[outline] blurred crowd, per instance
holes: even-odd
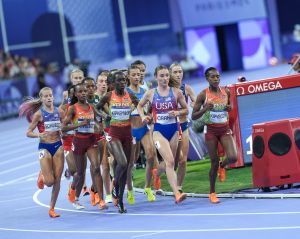
[[[40,60],[38,59],[30,59],[26,57],[17,55],[13,55],[6,53],[2,50],[0,50],[0,80],[13,79],[26,77],[30,76],[34,76],[38,74],[38,72],[43,71]]]

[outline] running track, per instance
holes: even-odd
[[[0,123],[1,134],[0,139],[0,209],[1,213],[0,220],[0,239],[20,238],[24,239],[31,238],[51,239],[55,238],[74,239],[92,236],[99,238],[152,238],[156,239],[167,238],[201,238],[205,237],[216,238],[265,238],[299,238],[300,228],[300,199],[221,199],[221,203],[217,205],[210,204],[207,199],[189,198],[180,205],[175,205],[172,197],[157,196],[156,203],[148,203],[144,195],[136,193],[136,206],[127,206],[128,214],[119,215],[114,207],[110,206],[109,210],[102,212],[91,206],[87,196],[81,200],[86,207],[85,211],[75,211],[66,198],[68,182],[64,179],[61,183],[61,192],[58,199],[57,210],[61,214],[61,218],[53,219],[49,218],[47,206],[50,198],[50,189],[37,190],[36,183],[36,178],[39,171],[39,166],[37,154],[37,140],[25,138],[27,123],[23,120],[15,119]]]

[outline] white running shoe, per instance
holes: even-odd
[[[80,204],[78,200],[75,200],[73,204],[72,203],[73,207],[77,210],[81,210],[86,208],[84,206]]]

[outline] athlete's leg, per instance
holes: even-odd
[[[74,156],[76,168],[76,172],[75,174],[77,178],[77,183],[75,186],[76,192],[75,196],[77,197],[75,198],[79,198],[80,194],[84,184],[84,180],[86,167],[86,156],[85,158],[84,154],[78,154],[74,153]]]
[[[189,133],[187,128],[182,134],[181,148],[179,156],[178,170],[177,173],[177,184],[180,190],[182,189],[182,185],[185,177],[186,171],[187,160],[187,156],[189,149]]]
[[[40,167],[44,178],[44,184],[50,187],[54,184],[54,178],[52,170],[52,157],[48,150],[44,149],[40,149],[39,152]]]
[[[136,142],[132,144],[132,146],[130,158],[128,165],[127,172],[127,187],[128,191],[132,191],[133,189],[133,185],[132,181],[133,171],[134,164],[138,158],[139,157],[140,149],[140,142]]]
[[[217,137],[214,136],[213,138],[212,135],[208,141],[206,138],[206,143],[208,151],[211,161],[211,166],[209,174],[210,184],[210,193],[214,193],[215,191],[215,186],[216,178],[219,164],[218,149],[217,151],[218,145],[218,141]]]
[[[64,166],[64,156],[63,147],[61,146],[56,152],[53,157],[52,162],[52,167],[54,179],[54,182],[52,190],[50,206],[50,209],[54,209],[58,196],[60,190],[60,186],[61,178]]]
[[[91,166],[92,170],[92,174],[94,178],[95,184],[96,189],[97,187],[98,196],[99,194],[100,204],[100,209],[103,209],[107,208],[103,200],[103,182],[101,174],[100,165],[99,151],[98,147],[90,147],[87,151],[88,158],[90,159]]]
[[[142,144],[145,151],[146,158],[147,160],[146,167],[145,184],[145,188],[150,188],[151,186],[151,182],[152,174],[151,172],[154,166],[155,162],[155,160],[157,160],[155,152],[156,151],[153,143],[153,139],[149,130],[144,136],[141,141]]]
[[[233,138],[232,135],[225,135],[220,138],[220,140],[222,145],[225,151],[226,158],[225,159],[221,164],[221,168],[222,166],[224,168],[226,165],[234,163],[237,161],[237,151],[235,143]]]
[[[177,177],[174,169],[175,161],[174,159],[176,150],[177,150],[178,141],[178,137],[177,132],[175,133],[170,142],[165,138],[162,136],[160,132],[156,131],[154,131],[153,136],[153,138],[155,145],[163,159],[166,165],[166,172],[168,181],[175,195],[178,191],[177,188]]]
[[[108,153],[107,144],[106,140],[102,140],[97,144],[99,144],[100,160],[100,164],[102,167],[102,176],[105,190],[106,196],[109,195],[110,195],[110,182],[111,184],[110,177],[110,171],[108,159]]]

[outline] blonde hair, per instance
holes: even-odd
[[[49,87],[43,87],[39,92],[39,97],[37,98],[29,97],[25,97],[24,101],[19,107],[19,117],[21,117],[25,116],[29,123],[30,121],[31,123],[33,114],[39,110],[42,104],[42,100],[41,99],[43,95],[44,91],[49,90],[52,92],[52,89]]]
[[[70,73],[70,78],[71,78],[73,73],[82,73],[83,76],[84,74],[85,73],[81,70],[77,68],[75,69],[73,69]]]
[[[177,66],[181,67],[182,70],[182,67],[179,63],[175,62],[171,64],[169,68],[170,76],[169,84],[167,84],[171,87],[180,88],[180,84],[173,78],[171,72],[172,74],[172,69]]]

